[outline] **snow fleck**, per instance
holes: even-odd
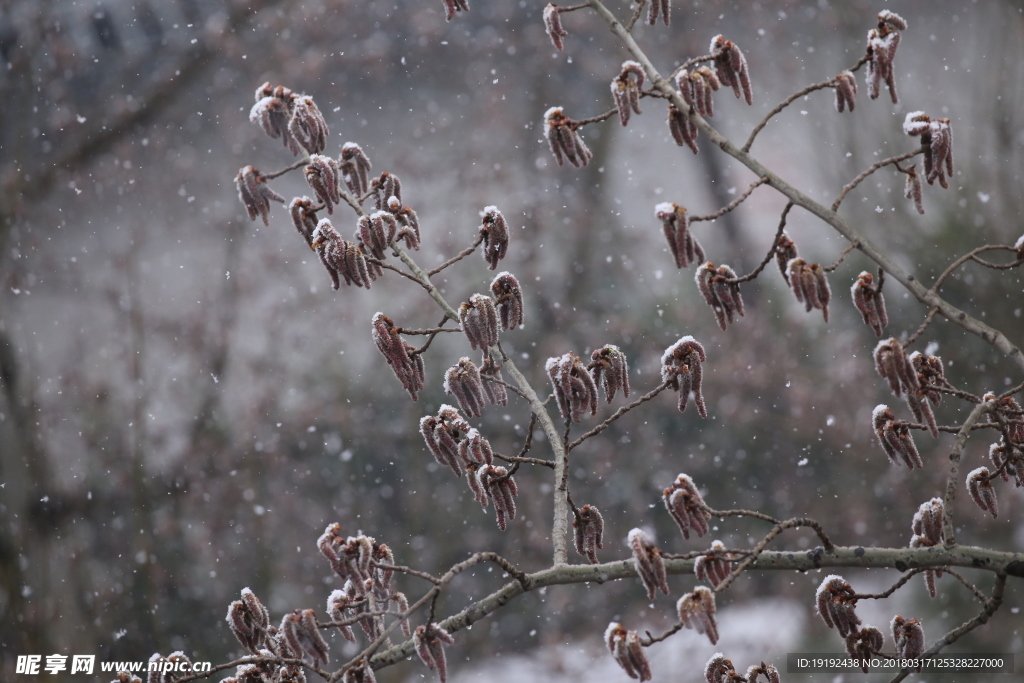
[[[977,194],[978,199],[983,203],[987,203],[990,199],[991,195],[980,191]]]
[[[798,467],[806,466],[809,462],[809,459],[805,457],[798,461],[797,464]]]
[[[884,211],[881,206],[876,206],[875,208],[875,212],[877,213],[881,213]]]
[[[826,424],[827,426],[831,426],[835,424],[835,417],[832,415],[828,415],[826,419]]]

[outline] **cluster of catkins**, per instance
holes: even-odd
[[[631,678],[643,681],[651,680],[652,676],[650,666],[643,649],[643,645],[639,635],[634,631],[629,631],[618,622],[611,622],[605,632],[605,642],[614,659]]]
[[[840,575],[830,575],[823,580],[816,593],[816,610],[828,628],[835,628],[846,642],[848,654],[855,657],[866,658],[881,651],[884,639],[880,631],[872,626],[863,626],[855,611],[856,604],[858,599],[854,590]],[[924,652],[924,634],[919,619],[907,619],[897,614],[891,622],[892,634],[897,653],[900,658],[917,658]]]
[[[924,164],[924,175],[928,184],[933,184],[937,179],[941,187],[948,188],[947,176],[953,176],[953,143],[951,126],[948,118],[933,119],[920,110],[907,114],[903,127],[905,134],[914,137],[919,137],[923,148]],[[920,180],[912,166],[908,179],[908,198],[913,198],[918,207],[919,212],[924,213],[920,205]]]
[[[596,553],[597,549],[603,548],[604,521],[600,511],[594,506],[588,504],[578,508],[573,508],[574,519],[573,524],[575,546],[578,553],[586,558],[593,564],[598,564]]]
[[[690,229],[687,209],[674,203],[665,202],[656,205],[655,210],[656,217],[662,221],[664,233],[675,261],[677,268],[686,268],[692,263],[704,263],[706,259],[705,252]]]
[[[938,438],[938,429],[931,406],[938,406],[941,396],[939,389],[948,387],[943,372],[943,366],[941,358],[916,352],[908,356],[899,341],[894,338],[880,341],[876,346],[873,354],[877,374],[888,382],[890,388],[896,397],[903,396],[918,422],[924,422],[933,436]],[[875,430],[879,429],[879,411],[877,407],[873,417]]]
[[[623,62],[620,74],[612,80],[610,88],[622,126],[628,125],[631,113],[642,114],[639,105],[640,94],[646,77],[642,67],[638,62],[628,60]]]
[[[618,391],[622,391],[627,398],[630,393],[627,358],[618,346],[608,344],[594,351],[591,356],[591,362],[585,367],[581,358],[571,352],[547,360],[545,367],[552,385],[562,418],[567,422],[580,422],[586,414],[595,415],[598,403],[598,385],[602,386],[607,403],[611,402]]]
[[[714,264],[709,261],[700,266],[695,272],[695,281],[707,305],[711,307],[715,314],[719,327],[724,330],[732,323],[745,314],[743,302],[736,273],[727,265],[721,265],[716,268]]]
[[[668,383],[667,387],[678,392],[678,410],[683,413],[687,406],[692,392],[700,417],[707,418],[707,412],[702,393],[702,363],[706,361],[706,354],[702,345],[691,336],[687,335],[681,338],[674,344],[666,349],[661,359],[662,371],[662,381]]]
[[[443,647],[454,643],[453,637],[443,628],[434,622],[417,627],[413,636],[414,644],[418,655],[431,671],[435,671],[441,683],[446,683],[447,673],[447,664]]]
[[[379,311],[372,317],[372,337],[375,344],[395,374],[414,401],[418,399],[418,393],[425,386],[425,372],[422,354],[415,353],[417,349],[408,344],[400,335],[401,328],[395,326],[391,319]]]
[[[267,82],[257,88],[255,95],[256,102],[249,113],[250,122],[258,123],[271,138],[278,139],[296,156],[302,151],[312,154],[317,154],[325,148],[328,128],[322,115],[311,97],[297,94],[283,86],[272,86]]]
[[[467,482],[477,501],[485,508],[493,501],[499,529],[506,530],[507,521],[515,518],[516,512],[515,498],[518,494],[517,486],[509,471],[505,467],[493,465],[493,451],[488,441],[460,415],[454,407],[442,404],[437,416],[426,416],[420,420],[420,430],[426,444],[438,463],[448,467],[459,477],[466,471]]]
[[[577,168],[586,166],[589,162],[593,155],[577,132],[579,124],[565,115],[562,108],[556,106],[547,110],[544,115],[543,124],[549,145],[558,165],[563,166],[566,160]]]
[[[662,552],[653,542],[650,536],[643,530],[639,528],[633,528],[627,536],[627,544],[631,550],[637,573],[646,590],[649,599],[653,599],[655,593],[658,588],[666,595],[670,594]]]
[[[709,553],[698,556],[694,563],[694,573],[697,581],[708,581],[715,589],[729,576],[733,569],[733,562],[726,549],[725,545],[719,540],[714,540],[711,545]]]
[[[759,683],[761,676],[768,683],[780,683],[780,677],[777,668],[762,662],[756,665],[751,665],[747,670],[745,676],[740,676],[735,670],[734,664],[721,653],[717,653],[705,664],[704,675],[706,683],[736,683],[741,680],[747,683]]]
[[[994,418],[1004,426],[1002,439],[990,446],[989,455],[996,473],[983,466],[975,469],[968,473],[966,484],[970,497],[982,510],[991,514],[994,518],[998,518],[998,508],[994,480],[999,477],[1006,481],[1013,479],[1016,487],[1024,487],[1024,414],[1019,403],[1011,396],[998,397],[993,393],[986,393],[981,399],[986,402],[992,402],[994,406],[991,412]]]
[[[314,609],[296,610],[284,616],[279,627],[270,626],[269,612],[250,589],[246,588],[241,591],[241,600],[236,600],[229,605],[226,620],[232,632],[240,644],[253,655],[289,659],[302,659],[309,656],[313,667],[320,668],[329,662],[329,647],[319,631],[319,626]],[[265,680],[305,682],[303,668],[297,664],[283,665],[267,660],[238,666],[234,676],[223,680],[229,683],[242,683],[254,680]],[[159,656],[155,654],[152,663]]]
[[[867,51],[869,58],[867,65],[867,80],[870,99],[876,99],[879,95],[881,83],[884,82],[888,88],[894,105],[899,102],[894,79],[893,64],[901,36],[900,31],[907,29],[907,23],[903,18],[887,9],[878,14],[878,26],[870,30],[867,37]]]

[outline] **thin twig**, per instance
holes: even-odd
[[[748,152],[757,136],[773,117],[780,113],[794,101],[815,91],[832,87],[836,84],[836,77],[831,78],[831,79],[810,85],[792,94],[765,115],[754,128],[742,148],[742,151]]]
[[[287,167],[275,172],[264,174],[264,177],[269,180],[277,178],[306,165],[309,163],[308,157],[302,159]]]
[[[431,287],[414,275],[384,261],[371,257],[367,257],[366,261],[397,273],[421,286],[429,292]]]
[[[425,353],[438,334],[434,333],[429,335],[429,336],[425,343],[419,348],[409,352],[410,357]],[[439,328],[444,326],[448,322],[449,318],[445,315],[438,324]]]
[[[932,307],[929,311],[921,325],[918,328],[907,340],[903,345],[905,349],[915,342],[924,332],[934,319],[939,310],[937,307]]]
[[[652,399],[668,387],[668,382],[663,382],[662,384],[635,401],[625,406],[620,407],[615,413],[586,433],[582,435],[570,444],[567,444],[567,454],[575,448],[588,439],[602,432],[613,422],[621,417],[634,408]],[[566,434],[566,442],[568,437],[568,428]]]
[[[949,456],[949,469],[944,496],[943,521],[943,539],[945,547],[949,548],[956,545],[952,513],[953,504],[959,482],[959,467],[961,455],[973,424],[979,420],[984,413],[994,410],[994,401],[986,401],[975,406],[961,427]]]
[[[834,272],[841,264],[848,254],[855,249],[859,248],[859,242],[852,242],[844,248],[842,252],[834,262],[828,266],[823,268],[824,271],[828,273]]]
[[[593,123],[601,122],[610,118],[618,113],[617,108],[614,108],[604,113],[593,117],[573,121],[569,124],[572,129],[575,130],[585,125]]]
[[[1024,391],[1024,383],[1022,383],[999,395],[998,399],[1003,399],[1013,395],[1022,391]]]
[[[879,599],[885,599],[892,595],[897,590],[905,585],[916,575],[930,570],[927,568],[915,568],[906,573],[894,584],[888,589],[880,593],[870,594],[855,594],[849,599],[856,600]]]
[[[939,425],[937,428],[938,432],[958,434],[962,429],[962,425]],[[971,431],[982,429],[999,428],[998,423],[992,422],[979,422],[971,426]],[[900,422],[911,429],[927,431],[931,429],[928,425],[921,423]]]
[[[741,561],[737,565],[727,577],[714,588],[713,592],[720,593],[729,587],[744,570],[756,561],[761,554],[775,538],[788,529],[806,526],[813,528],[824,544],[824,552],[833,552],[836,548],[824,532],[820,524],[814,520],[803,518],[793,518],[777,524],[771,529],[753,549],[750,554]],[[823,550],[819,548],[819,553]]]
[[[794,206],[793,202],[788,202],[781,215],[780,222],[771,246],[765,257],[759,265],[750,273],[741,277],[733,279],[727,279],[726,282],[732,284],[737,284],[751,280],[757,277],[763,270],[771,260],[777,251],[780,238],[784,231],[789,211]]]
[[[923,152],[925,148],[921,147],[916,150],[882,160],[873,164],[848,184],[844,186],[841,192],[834,202],[831,207],[832,212],[838,211],[839,207],[845,196],[864,180],[872,174],[887,165],[894,164],[913,157]]]
[[[751,195],[756,188],[769,181],[767,177],[760,177],[755,181],[736,199],[731,202],[726,206],[711,214],[704,216],[694,216],[689,219],[690,223],[702,221],[713,221],[730,212],[736,208]]]
[[[428,573],[417,570],[406,566],[390,564],[376,561],[371,561],[373,565],[382,569],[394,571],[407,574],[418,577],[431,582],[436,585],[441,584],[441,579],[433,576]]]
[[[961,266],[967,262],[973,260],[987,267],[1000,269],[1004,269],[999,266],[977,258],[978,254],[988,251],[999,250],[1004,250],[1016,253],[1016,250],[1011,247],[1002,245],[985,245],[975,249],[959,258],[951,264],[945,270],[936,280],[929,291],[934,293],[938,292],[940,287],[947,278]],[[1020,258],[1009,264],[1005,264],[1007,268],[1012,268],[1021,264]]]
[[[715,60],[714,56],[710,54],[706,54],[701,56],[690,58],[674,69],[669,78],[670,81],[675,82],[676,78],[681,71],[688,69],[697,64]]]
[[[682,622],[678,622],[672,627],[657,637],[653,636],[649,630],[645,630],[646,640],[641,642],[642,646],[647,647],[655,643],[663,641],[681,630],[684,626]]]
[[[984,604],[988,598],[983,592],[967,579],[957,572],[950,569],[944,569],[943,571],[949,574],[955,578],[969,590]]]
[[[626,32],[632,32],[632,31],[640,17],[646,4],[646,0],[639,0],[639,1],[629,22],[626,27]]]
[[[366,618],[390,615],[400,617],[401,613],[389,610],[376,610],[359,613],[358,615],[338,621],[321,622],[317,622],[318,628],[326,630],[333,628],[339,628],[356,624]]]
[[[399,327],[395,329],[399,334],[412,335],[435,335],[439,333],[443,333],[462,332],[462,330],[451,328],[444,328],[440,327],[424,329],[411,329]]]
[[[471,246],[464,249],[455,256],[427,272],[429,276],[433,276],[467,256],[475,252],[484,239],[484,233],[479,233]]]
[[[529,400],[524,392],[514,385],[492,376],[485,375],[481,375],[482,380],[503,386],[517,394],[525,399]]]

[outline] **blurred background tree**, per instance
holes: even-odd
[[[708,422],[681,417],[668,399],[617,423],[581,449],[586,465],[572,469],[574,497],[600,505],[607,521],[605,560],[625,555],[617,543],[633,525],[648,525],[675,550],[682,550],[668,516],[649,508],[681,469],[705,485],[718,505],[816,516],[841,543],[904,546],[914,509],[942,489],[945,472],[937,466],[913,473],[889,466],[869,429],[871,409],[890,395],[869,360],[875,341],[844,292],[867,262],[855,255],[833,276],[833,322],[805,314],[771,272],[745,288],[749,314],[729,332],[719,332],[688,271],[675,271],[652,207],[670,200],[705,214],[729,202],[755,178],[707,144],[698,157],[676,150],[655,101],[625,129],[609,122],[584,133],[596,157],[586,169],[556,169],[542,140],[541,113],[554,104],[581,118],[609,108],[608,83],[627,56],[595,18],[573,18],[567,51],[555,53],[540,22],[544,2],[480,3],[448,25],[440,1],[81,2],[9,2],[0,11],[0,183],[0,669],[7,678],[17,653],[97,653],[101,659],[140,659],[176,648],[215,662],[238,649],[221,616],[244,584],[262,596],[273,613],[321,603],[332,578],[312,543],[328,521],[387,540],[400,561],[439,571],[476,549],[488,548],[537,567],[547,565],[549,517],[545,473],[522,472],[521,518],[500,535],[460,482],[436,468],[415,426],[444,401],[438,373],[465,352],[456,340],[438,339],[428,359],[428,390],[412,404],[371,346],[368,319],[378,309],[405,326],[431,326],[439,319],[403,281],[387,277],[369,293],[330,290],[321,266],[277,208],[268,227],[246,221],[231,181],[238,167],[281,168],[289,157],[246,120],[255,87],[268,80],[314,96],[329,121],[332,147],[351,139],[366,148],[376,169],[397,172],[424,225],[424,263],[434,263],[473,241],[481,208],[496,203],[514,228],[507,266],[525,286],[527,326],[502,340],[539,389],[546,357],[615,343],[628,354],[638,390],[656,385],[660,351],[684,333],[699,336],[714,361],[707,365]],[[828,198],[872,161],[913,147],[899,127],[907,110],[922,109],[955,121],[958,170],[950,191],[927,188],[923,218],[901,197],[902,179],[880,172],[847,199],[843,211],[926,283],[959,254],[983,243],[1012,243],[1021,233],[1019,189],[1024,157],[1024,17],[1017,2],[894,4],[908,22],[897,68],[903,105],[863,101],[853,114],[836,114],[826,93],[790,106],[758,139],[754,152],[809,195]],[[671,30],[636,29],[651,57],[667,67],[704,52],[711,36],[722,32],[742,46],[752,65],[755,107],[723,102],[714,124],[735,141],[784,96],[855,63],[879,7],[868,2],[711,2],[675,9]],[[635,585],[568,589],[527,597],[487,627],[459,638],[466,657],[536,649],[572,678],[576,646],[593,653],[602,627],[621,613],[640,614],[653,630],[669,623],[669,607],[647,611]],[[757,263],[770,243],[784,200],[761,191],[728,217],[696,228],[705,250],[742,273]],[[1014,341],[1023,339],[1021,275],[966,268],[943,289],[953,303],[991,319]],[[954,385],[998,392],[1021,379],[983,342],[939,321],[921,342],[936,345]],[[758,576],[739,581],[722,617],[768,595],[785,614],[805,614],[820,576]],[[1009,551],[1024,544],[1020,496],[1002,496],[1000,520],[986,520],[961,499],[970,543]],[[793,212],[788,229],[809,259],[830,263],[845,245],[809,216]],[[514,398],[508,410],[485,414],[481,428],[504,453],[518,448],[530,420]],[[925,621],[958,614],[967,597],[940,582],[940,598],[929,602],[921,585],[904,598]],[[491,275],[476,257],[442,280],[453,302],[483,289]],[[925,313],[919,303],[889,295],[892,334],[912,333]],[[926,464],[943,462],[951,436],[920,442]],[[1006,647],[1006,636],[982,629],[969,647]],[[274,185],[288,197],[309,193],[295,173]],[[749,543],[742,525],[714,536],[732,547]],[[465,583],[467,597],[491,587],[486,570]],[[937,412],[945,425],[965,416],[951,400]],[[819,643],[797,621],[788,644]],[[1022,634],[1013,632],[1009,648],[1024,651]],[[876,571],[860,581],[888,581]]]

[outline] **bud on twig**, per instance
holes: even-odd
[[[662,369],[662,382],[669,382],[668,387],[678,392],[678,410],[684,413],[691,393],[693,394],[699,415],[703,418],[708,417],[701,389],[702,385],[702,370],[701,363],[706,361],[706,355],[703,346],[688,334],[665,350],[661,359]]]
[[[397,175],[384,170],[379,177],[371,180],[370,187],[373,197],[376,210],[387,210],[389,201],[391,197],[396,197],[400,204],[402,199],[401,194],[401,182]]]
[[[842,638],[846,638],[858,629],[861,622],[855,611],[856,602],[854,589],[839,575],[830,575],[825,578],[819,587],[816,594],[816,605],[818,613],[828,628],[836,628]]]
[[[441,683],[445,683],[447,676],[447,668],[445,655],[443,647],[454,643],[452,636],[444,629],[437,624],[432,623],[417,627],[413,635],[414,643],[417,653],[426,666],[432,671],[436,672]]]
[[[941,187],[948,188],[947,176],[953,176],[953,141],[949,118],[933,119],[920,110],[907,114],[903,127],[905,133],[910,136],[919,136],[924,150],[924,175],[928,183],[932,185],[937,178]]]
[[[319,222],[314,208],[313,201],[304,195],[303,197],[295,197],[290,203],[288,208],[294,224],[297,230],[303,237],[308,245],[312,248],[313,234]]]
[[[906,422],[896,420],[894,415],[887,405],[879,404],[874,410],[872,416],[872,424],[878,439],[890,461],[895,465],[904,464],[910,469],[923,468],[923,463],[913,440]]]
[[[335,621],[344,621],[354,616],[355,612],[352,606],[353,599],[343,590],[335,589],[328,597],[326,610],[329,616]],[[349,624],[338,627],[344,638],[350,642],[355,643],[356,638]]]
[[[875,348],[873,354],[876,370],[880,377],[887,380],[891,389],[895,396],[900,397],[905,393],[916,392],[920,387],[917,375],[902,346],[896,338],[889,338],[878,343]]]
[[[791,288],[797,300],[805,305],[805,310],[809,312],[814,309],[822,310],[825,323],[829,320],[828,306],[831,298],[831,291],[823,268],[818,263],[808,264],[801,258],[794,258],[787,264],[788,280]]]
[[[659,203],[655,208],[656,217],[662,221],[664,233],[675,261],[677,268],[685,268],[692,262],[704,263],[705,259],[704,251],[689,229],[689,222],[686,208],[673,203]]]
[[[482,256],[489,264],[491,270],[496,269],[497,264],[506,254],[509,243],[509,231],[506,221],[496,206],[488,206],[481,211],[482,223],[480,232],[483,236]]]
[[[326,140],[329,130],[322,114],[311,97],[303,95],[295,98],[292,105],[292,115],[288,125],[289,134],[310,154],[318,154],[323,151],[326,146]]]
[[[994,518],[998,518],[998,509],[995,489],[991,481],[991,476],[987,467],[979,467],[968,474],[966,484],[970,497],[982,510],[990,513]]]
[[[573,526],[575,547],[578,553],[586,558],[593,564],[598,564],[596,553],[597,549],[603,548],[603,539],[604,523],[602,515],[596,507],[588,504],[573,510],[574,514]]]
[[[366,194],[369,188],[369,173],[372,167],[369,159],[359,145],[353,142],[346,142],[342,147],[340,156],[339,169],[345,183],[351,194],[358,198]]]
[[[422,354],[410,355],[416,349],[403,340],[393,322],[382,313],[377,311],[372,320],[372,337],[375,344],[395,374],[415,402],[418,391],[423,389],[425,382],[425,376],[423,358]]]
[[[393,241],[397,231],[397,222],[394,216],[387,211],[381,210],[369,215],[360,216],[357,226],[356,236],[371,256],[379,260],[385,259],[387,250]]]
[[[780,678],[779,673],[776,667],[767,664],[762,661],[759,665],[753,665],[748,668],[745,677],[747,683],[757,683],[762,675],[767,683],[780,683]]]
[[[617,346],[609,344],[594,351],[588,369],[591,373],[595,384],[602,384],[607,403],[611,403],[617,391],[621,389],[625,397],[629,397],[630,391],[628,376],[629,371],[626,356]]]
[[[712,262],[707,262],[698,268],[695,274],[695,281],[707,304],[713,309],[719,326],[724,330],[739,317],[744,316],[744,308],[736,273],[728,265],[722,265],[716,268]]]
[[[628,125],[631,113],[641,114],[639,103],[640,92],[645,82],[646,77],[642,67],[638,62],[628,60],[623,62],[620,74],[612,80],[610,88],[622,126]]]
[[[715,616],[716,609],[714,593],[708,588],[704,586],[699,586],[693,592],[681,597],[677,603],[677,609],[681,623],[687,628],[694,629],[697,633],[707,635],[712,645],[716,644],[718,640],[718,631]]]
[[[240,199],[247,211],[250,220],[255,220],[257,215],[261,217],[265,225],[269,226],[269,220],[270,200],[284,203],[285,199],[272,190],[267,183],[267,178],[251,165],[241,168],[236,178],[236,185]]]
[[[708,118],[714,116],[713,97],[713,92],[717,92],[721,87],[721,83],[715,73],[707,67],[700,67],[691,72],[684,68],[676,77],[676,84],[684,101],[689,105],[693,106],[702,117]]]
[[[457,477],[462,477],[462,465],[460,459],[459,444],[472,429],[468,423],[459,414],[455,408],[444,403],[440,409],[437,416],[426,416],[420,420],[420,430],[428,448],[434,456],[437,462],[452,469]]]
[[[711,513],[691,478],[687,475],[681,473],[677,477],[672,486],[663,490],[663,501],[667,510],[677,524],[684,538],[688,540],[691,529],[699,538],[708,532],[708,522],[711,518]]]
[[[273,139],[282,139],[283,144],[295,155],[299,154],[300,150],[299,144],[293,137],[289,130],[289,123],[293,108],[293,102],[297,96],[289,89],[282,86],[273,87],[267,81],[256,90],[256,102],[250,111],[249,118],[251,122],[259,123],[267,135]]]
[[[554,47],[560,51],[564,49],[563,39],[569,34],[563,28],[561,24],[560,17],[561,9],[552,3],[548,3],[543,12],[543,19],[546,31]]]
[[[918,619],[904,619],[901,615],[896,615],[891,622],[891,628],[897,654],[899,658],[912,659],[920,657],[924,653],[925,639],[923,629]]]
[[[856,78],[853,72],[849,71],[845,71],[835,77],[833,87],[835,91],[835,106],[838,112],[842,113],[846,108],[852,113],[854,110],[857,91],[857,85]]]
[[[732,87],[737,98],[742,95],[748,105],[752,105],[752,92],[747,63],[741,50],[730,40],[725,39],[721,34],[713,38],[709,47],[709,51],[714,58],[715,67],[718,78],[722,85]]]
[[[605,642],[614,659],[631,678],[643,681],[651,680],[652,676],[649,664],[643,649],[640,638],[636,632],[627,630],[620,624],[616,622],[611,622],[605,632]]]
[[[481,294],[473,294],[468,301],[461,304],[459,311],[459,321],[472,349],[480,349],[485,352],[492,346],[498,345],[498,324],[497,313],[493,302],[488,296]]]
[[[566,160],[577,168],[586,166],[592,157],[591,153],[576,130],[578,126],[576,122],[564,115],[562,108],[556,106],[546,110],[544,117],[544,125],[549,146],[556,159],[557,165],[562,166]]]
[[[570,352],[560,357],[552,357],[547,360],[545,367],[551,381],[562,417],[565,422],[580,422],[585,414],[596,415],[598,399],[596,385],[593,378],[574,353]]]
[[[733,664],[730,659],[725,658],[722,653],[717,653],[705,664],[704,675],[706,683],[737,683],[743,679],[736,672]]]
[[[507,521],[516,518],[516,505],[514,499],[518,494],[517,485],[507,470],[503,466],[483,465],[477,470],[477,477],[481,488],[487,492],[494,505],[498,527],[503,531],[507,529]]]
[[[694,573],[698,581],[707,581],[715,588],[730,575],[733,568],[732,560],[726,554],[726,547],[720,540],[716,540],[711,543],[710,553],[696,557],[694,565]]]
[[[864,271],[858,277],[851,288],[852,299],[855,306],[862,315],[864,323],[873,329],[877,337],[881,337],[883,329],[888,323],[887,314],[881,288],[881,280],[878,285],[874,285],[874,277],[871,273]]]
[[[419,221],[416,212],[408,206],[403,206],[397,197],[392,196],[388,200],[387,211],[394,216],[401,228],[398,230],[397,239],[404,239],[408,247],[415,250],[419,250],[421,242]]]
[[[667,582],[667,577],[661,550],[654,545],[652,540],[642,529],[634,528],[629,533],[627,537],[627,544],[631,549],[636,570],[646,590],[649,599],[653,599],[656,589],[660,589],[667,596],[670,592]]]

